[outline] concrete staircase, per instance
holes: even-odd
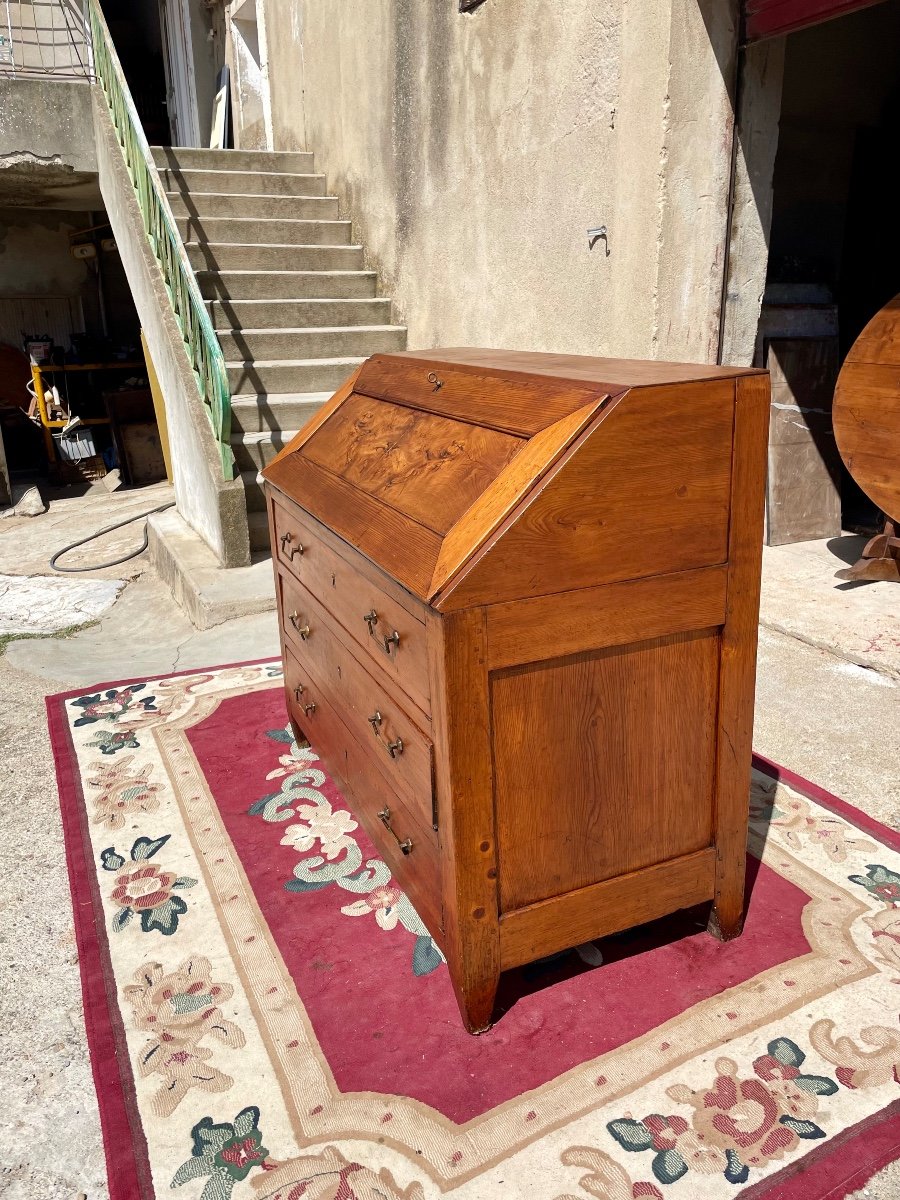
[[[407,330],[391,323],[391,300],[376,296],[377,276],[364,268],[362,247],[351,243],[351,222],[339,219],[337,198],[325,194],[325,176],[315,174],[312,153],[156,148],[152,151],[181,235],[224,353],[232,392],[232,440],[237,466],[244,481],[252,552],[268,550],[268,534],[259,471],[282,448],[363,360],[373,353],[405,349]]]

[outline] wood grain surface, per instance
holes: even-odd
[[[348,638],[364,652],[370,672],[387,674],[402,693],[409,696],[421,710],[425,720],[430,716],[430,695],[424,615],[425,610],[405,593],[398,596],[396,587],[387,587],[361,570],[360,556],[347,547],[351,557],[345,557],[326,543],[317,524],[299,515],[295,508],[276,496],[273,502],[275,554],[280,565],[303,585],[340,625]],[[282,538],[290,534],[291,540],[283,545]],[[303,547],[302,553],[290,554],[299,546]]]
[[[484,613],[478,609],[444,618],[430,612],[427,624],[434,701],[433,713],[437,798],[443,868],[444,947],[462,1018],[470,1032],[481,1032],[490,1026],[500,971],[496,846],[494,824],[490,710]]]
[[[900,298],[899,294],[873,317],[851,349],[839,374],[833,406],[833,425],[838,448],[850,473],[869,498],[892,520],[900,520]]]
[[[434,604],[443,611],[719,564],[727,559],[734,382],[728,380],[703,385],[688,384],[630,392],[613,405],[512,513]]]
[[[316,677],[332,698],[340,698],[343,719],[356,738],[371,750],[370,757],[372,764],[391,786],[404,794],[430,826],[432,815],[433,758],[429,731],[420,728],[415,710],[388,677],[370,673],[341,635],[340,629],[314,596],[300,584],[281,575],[281,621],[289,647],[296,660]],[[305,638],[297,632],[297,624],[306,632]],[[387,748],[391,745],[399,745],[392,755]],[[369,721],[376,714],[380,715],[381,721]],[[292,613],[298,613],[296,624],[291,619]]]
[[[501,969],[505,970],[547,955],[642,924],[683,908],[704,902],[712,896],[715,870],[714,851],[708,848],[674,861],[662,863],[506,914],[500,920]]]
[[[645,639],[721,625],[725,620],[727,566],[718,566],[642,580],[633,580],[486,607],[489,666],[491,670],[545,660],[551,655],[571,655],[588,650],[632,643]]]
[[[312,515],[318,518],[341,538],[420,599],[426,600],[442,543],[440,535],[400,513],[379,499],[354,488],[338,476],[297,454],[282,459],[268,469],[268,480]]]
[[[529,437],[587,405],[592,404],[604,393],[594,387],[555,381],[549,378],[511,379],[500,374],[469,367],[458,368],[443,362],[438,372],[430,359],[375,355],[362,366],[356,389],[368,395],[488,428]]]
[[[606,408],[611,397],[602,394],[584,407],[535,434],[497,477],[490,488],[480,495],[449,530],[444,539],[430,588],[430,603],[439,603],[440,595],[463,569],[468,561],[491,537],[511,513],[553,468],[568,448],[581,436],[601,410]]]
[[[739,934],[743,925],[744,885],[751,762],[762,548],[762,530],[766,471],[766,434],[769,418],[769,380],[759,376],[738,380],[736,388],[734,453],[729,544],[729,571],[726,616],[721,638],[714,830],[716,850],[716,894],[709,930],[726,940]]]
[[[393,361],[425,365],[426,371],[434,371],[438,364],[448,364],[492,375],[499,380],[515,381],[544,377],[553,388],[562,383],[591,386],[601,392],[616,394],[627,389],[649,386],[665,386],[686,382],[731,379],[742,376],[766,374],[753,368],[680,363],[652,360],[634,360],[472,347],[444,347],[434,350],[400,352],[390,356]],[[365,379],[365,363],[360,378],[361,384]]]
[[[704,630],[500,672],[492,676],[496,816],[500,872],[500,906],[503,913],[711,845],[716,734],[717,632]]]
[[[305,444],[305,457],[336,475],[352,487],[374,497],[437,533],[445,533],[524,446],[525,439],[354,393]]]

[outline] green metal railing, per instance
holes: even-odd
[[[147,237],[163,276],[173,311],[180,329],[201,397],[205,405],[218,445],[224,478],[230,481],[234,476],[234,458],[230,443],[231,399],[224,357],[162,188],[154,161],[103,15],[96,0],[85,0],[91,35],[94,75],[102,89],[140,208]]]

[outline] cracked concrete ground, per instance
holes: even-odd
[[[11,642],[0,662],[0,910],[7,916],[0,928],[0,1169],[0,1194],[7,1200],[107,1200],[104,1158],[83,1022],[80,987],[54,774],[43,708],[44,694],[80,685],[269,656],[279,651],[273,614],[238,619],[204,632],[194,630],[141,557],[117,572],[130,583],[100,623],[69,637]],[[894,828],[900,828],[900,776],[896,760],[900,683],[891,673],[856,664],[853,651],[884,629],[884,594],[856,588],[852,607],[840,610],[852,626],[846,658],[837,640],[828,650],[767,626],[761,632],[754,746],[759,751],[825,786]],[[45,573],[46,541],[65,542],[80,521],[99,527],[115,519],[99,496],[79,518],[77,504],[64,513],[54,509],[26,528],[14,521],[16,537],[0,526],[0,572]],[[821,547],[806,555],[807,583],[825,619],[836,561]],[[781,593],[797,581],[783,555],[768,570],[763,622],[792,609]],[[894,1163],[854,1194],[855,1200],[895,1200],[900,1194],[900,1163]],[[151,507],[145,490],[120,496],[115,512]],[[134,544],[141,542],[139,525],[126,532]],[[889,610],[900,608],[900,588]],[[38,523],[52,516],[43,533]]]

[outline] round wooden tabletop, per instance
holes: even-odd
[[[869,498],[889,517],[895,520],[900,516],[900,295],[897,295],[872,318],[848,354],[838,378],[833,407],[833,426],[838,447],[849,472]]]

